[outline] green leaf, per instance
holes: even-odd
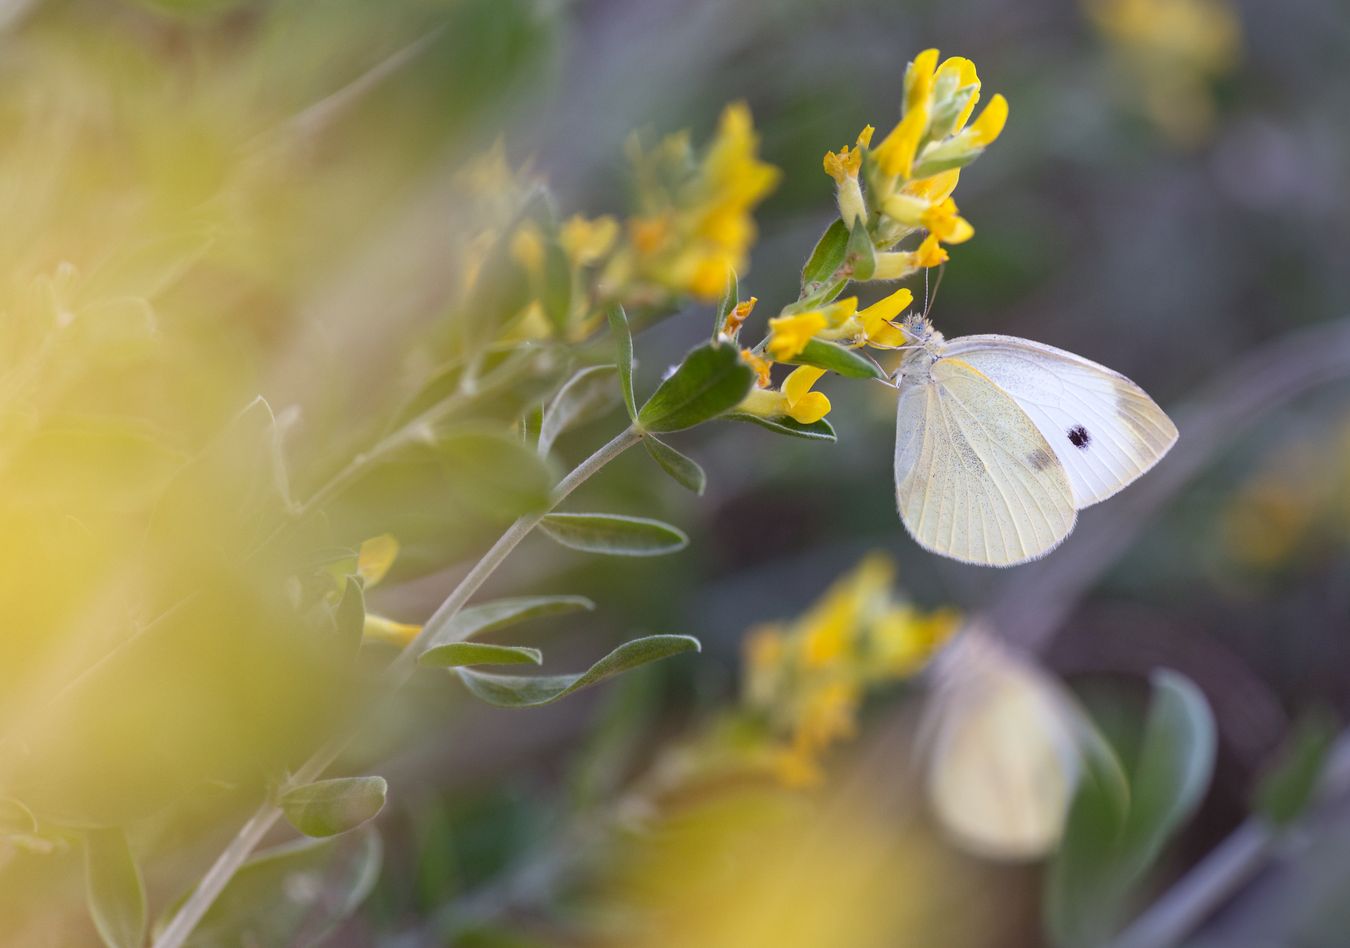
[[[739,303],[739,292],[738,279],[734,269],[728,268],[728,279],[724,294],[715,314],[715,321],[712,332],[712,340],[718,340],[728,317]]]
[[[866,281],[871,279],[875,271],[876,260],[875,253],[875,246],[866,226],[861,220],[856,220],[850,232],[845,255],[845,262],[853,280]]]
[[[855,378],[888,379],[887,373],[873,361],[854,350],[848,349],[834,343],[812,338],[794,359],[789,360],[790,364],[809,365],[826,369],[846,377]]]
[[[506,708],[533,707],[549,703],[623,672],[657,660],[692,651],[699,651],[701,647],[696,638],[679,635],[654,635],[625,643],[580,674],[536,677],[526,677],[485,673],[461,669],[457,672],[471,693],[487,703]]]
[[[546,515],[539,528],[562,545],[585,552],[626,556],[655,556],[676,552],[688,545],[688,536],[675,527],[653,519],[618,515],[578,513],[557,513]]]
[[[556,328],[565,332],[570,322],[572,299],[572,272],[570,260],[555,236],[551,236],[546,243],[545,250],[543,273],[538,275],[538,293],[541,305],[546,315]]]
[[[650,434],[643,439],[644,446],[651,457],[676,481],[689,490],[701,496],[706,488],[706,476],[702,468],[694,461]]]
[[[538,649],[516,646],[508,646],[471,642],[453,642],[431,647],[418,656],[417,664],[429,667],[459,667],[477,665],[487,665],[542,664],[542,654]]]
[[[89,830],[85,838],[86,895],[91,916],[102,941],[111,948],[140,948],[144,941],[147,922],[147,904],[141,873],[130,850],[125,834],[121,829]]]
[[[542,455],[547,455],[558,437],[562,432],[600,416],[612,405],[615,391],[614,386],[615,366],[601,365],[581,369],[569,379],[545,410],[539,431],[538,452]]]
[[[191,934],[187,944],[191,948],[237,948],[242,945],[284,945],[296,948],[317,944],[342,921],[349,917],[374,888],[382,858],[381,838],[369,825],[352,834],[321,839],[305,838],[257,853],[236,873]],[[156,927],[159,931],[186,898],[187,894],[169,906]]]
[[[728,411],[741,402],[754,384],[754,371],[741,360],[735,346],[713,343],[693,349],[673,374],[664,380],[638,414],[638,422],[646,431],[667,432],[692,427]]]
[[[507,433],[483,428],[464,428],[439,434],[433,449],[446,475],[449,488],[465,503],[477,509],[512,517],[548,509],[552,502],[552,488],[556,478],[553,468],[532,449]]]
[[[619,375],[622,396],[630,418],[635,422],[638,417],[632,379],[633,365],[633,347],[631,333],[628,321],[622,306],[616,304],[607,311],[607,316],[616,347],[616,365]]]
[[[806,294],[829,280],[844,262],[850,236],[849,227],[840,219],[836,219],[826,230],[818,241],[802,271],[801,278],[802,293]]]
[[[1091,756],[1071,808],[1061,848],[1046,878],[1045,903],[1047,925],[1055,944],[1063,946],[1093,946],[1104,943],[1116,929],[1135,888],[1153,864],[1165,843],[1201,801],[1212,771],[1216,739],[1212,715],[1201,693],[1189,680],[1174,672],[1162,670],[1153,676],[1154,689],[1127,795],[1122,795],[1113,775],[1102,770],[1103,751]]]
[[[288,821],[299,831],[310,837],[327,837],[350,831],[376,816],[383,808],[387,793],[387,784],[383,777],[369,776],[327,779],[291,788],[283,793],[279,802]]]
[[[1066,819],[1061,843],[1046,872],[1043,913],[1047,929],[1056,945],[1090,944],[1108,934],[1114,922],[1103,910],[1103,901],[1113,898],[1115,859],[1129,809],[1129,787],[1119,761],[1094,729],[1092,743],[1084,748],[1081,776]]]
[[[721,417],[728,420],[752,423],[776,433],[811,440],[833,442],[837,440],[834,430],[828,421],[822,419],[810,425],[803,425],[790,418],[772,419],[744,412],[730,412]]]
[[[575,596],[536,596],[499,599],[463,609],[452,617],[441,630],[437,630],[430,638],[431,646],[461,641],[533,618],[594,609],[594,603],[585,597]]]
[[[1131,786],[1131,806],[1124,839],[1137,873],[1142,873],[1156,858],[1167,840],[1198,806],[1206,792],[1213,769],[1217,741],[1214,719],[1204,696],[1190,680],[1171,670],[1160,670],[1152,676],[1154,690]]]
[[[1328,712],[1320,709],[1300,717],[1285,740],[1275,764],[1262,776],[1255,795],[1256,810],[1276,827],[1288,826],[1301,815],[1311,799],[1325,768],[1337,731],[1335,717]]]

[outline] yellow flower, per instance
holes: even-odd
[[[809,425],[821,420],[831,411],[831,404],[827,396],[822,393],[810,390],[823,375],[826,370],[813,366],[801,366],[788,375],[781,386],[789,417],[802,424]]]
[[[531,273],[537,273],[543,270],[545,251],[543,238],[536,225],[528,222],[519,227],[511,238],[510,247],[512,257]]]
[[[950,244],[962,243],[974,235],[974,229],[966,220],[958,215],[958,209],[953,199],[949,197],[925,211],[921,218],[923,226],[939,241]]]
[[[972,147],[983,148],[994,141],[1002,132],[1008,116],[1008,105],[1005,97],[1000,94],[995,94],[978,118],[961,135]]]
[[[571,217],[562,226],[559,237],[560,243],[574,266],[579,267],[589,266],[609,253],[615,242],[619,232],[618,222],[612,217],[605,215],[589,220],[579,214]]]
[[[800,366],[787,376],[780,390],[776,391],[758,387],[751,390],[737,407],[739,411],[770,419],[788,417],[804,425],[810,425],[824,418],[832,408],[827,395],[810,390],[826,370],[810,366]]]
[[[930,268],[946,262],[949,258],[947,251],[940,246],[936,235],[930,233],[911,256],[914,266],[918,268]]]
[[[611,263],[611,276],[636,272],[640,278],[709,300],[722,295],[730,272],[744,270],[756,233],[751,211],[777,185],[779,170],[758,158],[758,141],[747,106],[737,102],[723,111],[717,132],[701,162],[694,163],[686,135],[670,136],[649,154],[634,152],[638,164],[639,200],[646,211],[629,222],[631,254],[620,253]]]
[[[766,348],[775,361],[786,362],[800,354],[806,346],[808,342],[827,327],[828,321],[824,313],[819,310],[805,313],[776,317],[770,320],[770,336]]]
[[[849,146],[844,146],[838,153],[828,152],[824,155],[823,164],[825,172],[829,175],[842,187],[849,178],[856,179],[861,166],[862,156],[862,149],[850,150]]]
[[[399,551],[399,545],[396,539],[389,533],[365,540],[361,545],[358,552],[357,571],[366,587],[371,587],[381,582],[397,558]]]
[[[876,149],[874,155],[883,174],[891,178],[909,178],[919,143],[927,129],[929,114],[927,103],[921,103],[918,107],[907,110],[901,121]]]
[[[363,635],[368,640],[385,642],[400,647],[405,647],[420,633],[422,626],[402,623],[371,613],[367,613],[364,624]]]
[[[870,345],[886,348],[894,348],[904,345],[905,338],[902,330],[890,324],[900,313],[913,303],[913,294],[908,288],[902,288],[859,312],[857,318],[865,341]]]
[[[739,302],[727,316],[721,329],[721,333],[734,338],[757,304],[757,297],[752,296],[748,300]]]

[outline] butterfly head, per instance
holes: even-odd
[[[911,315],[906,317],[902,324],[906,339],[906,353],[900,369],[902,375],[927,379],[927,369],[941,356],[945,346],[945,341],[941,332],[934,328],[925,316]]]

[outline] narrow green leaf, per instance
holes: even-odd
[[[310,837],[327,837],[350,831],[376,816],[383,808],[387,793],[387,784],[383,777],[369,776],[327,779],[291,788],[282,794],[279,803],[288,821],[299,831]]]
[[[739,290],[737,274],[734,269],[728,268],[728,279],[724,294],[715,314],[715,321],[712,332],[712,339],[717,340],[722,331],[728,317],[739,303]]]
[[[678,483],[698,495],[702,495],[706,485],[706,476],[702,468],[694,461],[653,436],[649,435],[643,439],[644,447],[653,459]]]
[[[147,904],[141,873],[130,850],[125,834],[121,829],[90,830],[85,837],[86,896],[91,916],[100,937],[109,948],[140,948],[144,942],[147,923]]]
[[[189,948],[237,948],[242,945],[313,946],[351,914],[372,891],[382,862],[382,845],[378,834],[369,824],[352,834],[321,839],[303,838],[256,854],[236,872],[186,942]],[[188,892],[168,906],[155,927],[158,932],[188,896]]]
[[[654,556],[677,552],[688,545],[688,536],[675,527],[653,519],[618,515],[578,513],[557,513],[546,515],[539,528],[562,545],[585,552],[626,556]]]
[[[452,642],[427,649],[417,659],[418,664],[429,667],[460,667],[478,665],[505,665],[526,664],[541,665],[543,655],[538,649],[516,646],[508,646],[471,642]]]
[[[559,435],[565,431],[600,416],[612,405],[615,393],[614,381],[617,367],[610,365],[584,367],[573,375],[549,404],[543,416],[539,431],[538,450],[541,455],[548,454]]]
[[[505,598],[465,608],[450,619],[443,629],[435,632],[430,639],[432,646],[461,641],[533,618],[594,609],[594,603],[583,596],[536,596]]]
[[[1322,708],[1300,717],[1284,742],[1275,764],[1262,776],[1255,795],[1256,810],[1275,826],[1287,826],[1303,813],[1312,797],[1324,770],[1337,733],[1336,718]]]
[[[739,404],[754,384],[754,371],[741,360],[735,346],[713,343],[693,349],[673,374],[664,380],[638,414],[638,422],[646,431],[667,432],[691,427],[717,416]]]
[[[1216,730],[1212,713],[1202,693],[1190,680],[1174,671],[1160,670],[1152,676],[1154,690],[1131,786],[1131,804],[1124,841],[1136,873],[1142,873],[1157,857],[1164,844],[1197,807],[1207,790],[1216,754]]]
[[[826,369],[842,376],[854,378],[887,379],[887,373],[873,361],[855,350],[845,348],[832,342],[815,339],[810,339],[804,349],[794,359],[789,360],[790,364],[810,365]]]
[[[440,462],[450,489],[469,506],[505,516],[515,516],[548,508],[552,502],[552,489],[556,478],[552,466],[517,438],[495,430],[475,427],[452,430],[439,435],[432,449]]]
[[[457,672],[471,693],[487,703],[506,708],[533,707],[549,703],[623,672],[654,661],[692,651],[699,651],[701,647],[696,638],[679,635],[655,635],[628,642],[613,651],[581,674],[533,677],[493,674],[461,669]]]
[[[844,262],[846,250],[849,242],[849,229],[841,219],[836,219],[825,231],[818,241],[802,271],[801,282],[803,294],[827,282]]]
[[[730,412],[721,417],[728,420],[752,423],[776,433],[809,440],[833,442],[837,440],[834,430],[828,421],[822,419],[810,425],[803,425],[789,418],[771,419],[744,412]]]
[[[866,281],[871,279],[875,271],[876,260],[875,253],[875,246],[866,226],[861,220],[857,220],[851,229],[845,255],[845,262],[853,280]]]
[[[616,348],[616,366],[619,376],[622,396],[630,418],[635,422],[638,417],[632,379],[633,367],[633,347],[631,333],[628,321],[622,306],[616,304],[608,310],[607,315]]]

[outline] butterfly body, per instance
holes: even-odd
[[[966,562],[1007,567],[1034,559],[1056,547],[1073,528],[1078,510],[1111,496],[1152,467],[1175,443],[1178,431],[1163,411],[1133,382],[1116,372],[1063,350],[1010,336],[978,335],[947,340],[925,320],[915,319],[904,325],[912,343],[899,369],[895,473],[899,514],[911,534],[925,548]]]

